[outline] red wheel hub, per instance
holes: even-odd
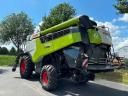
[[[20,64],[20,68],[21,74],[24,74],[26,69],[26,65],[27,61],[24,59],[22,59]]]
[[[42,83],[47,85],[48,83],[48,75],[46,71],[43,71],[42,74]]]

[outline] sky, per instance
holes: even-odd
[[[0,7],[0,22],[8,15],[12,13],[18,13],[22,11],[23,11],[28,14],[28,15],[32,20],[33,23],[36,27],[42,21],[42,17],[49,14],[50,10],[51,9],[57,5],[63,2],[66,2],[73,6],[76,10],[77,15],[79,15],[83,14],[88,15],[91,19],[95,20],[98,24],[99,25],[104,25],[110,28],[110,30],[112,37],[115,50],[116,50],[128,44],[128,14],[121,14],[123,15],[118,14],[113,6],[116,2],[116,0],[1,0]],[[9,48],[14,45],[12,44],[10,45],[3,45]]]

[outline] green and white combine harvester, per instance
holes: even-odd
[[[89,19],[89,17],[85,15],[83,15],[71,19],[67,21],[40,32],[34,35],[31,35],[27,37],[26,48],[25,46],[24,52],[17,57],[16,64],[13,68],[14,71],[16,69],[16,65],[19,64],[20,66],[20,72],[21,78],[25,78],[26,79],[30,78],[33,72],[34,71],[40,74],[40,82],[42,86],[45,90],[52,90],[56,88],[58,84],[58,80],[61,78],[70,78],[76,82],[81,83],[85,83],[89,81],[90,80],[94,80],[95,76],[94,72],[106,72],[113,71],[114,69],[113,65],[111,63],[111,52],[112,40],[110,34],[110,33],[106,27],[102,26],[97,27],[97,23]]]

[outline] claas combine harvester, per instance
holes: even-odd
[[[58,84],[58,80],[61,78],[70,78],[76,82],[81,83],[87,82],[90,80],[94,80],[95,76],[94,72],[101,72],[105,71],[106,72],[113,71],[114,67],[111,63],[111,52],[112,40],[110,34],[110,33],[106,27],[102,26],[103,27],[98,27],[96,22],[90,20],[88,16],[84,15],[83,15],[71,19],[62,23],[45,30],[33,35],[28,35],[26,45],[24,49],[24,52],[17,57],[16,64],[20,65],[20,72],[21,78],[29,79],[33,72],[34,71],[40,74],[40,82],[42,86],[45,90],[52,90],[56,88]],[[16,65],[15,65],[13,69],[14,70],[16,69]]]

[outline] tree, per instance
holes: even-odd
[[[0,54],[3,55],[8,55],[9,53],[8,49],[6,47],[2,47],[1,49],[1,53]]]
[[[128,13],[128,0],[117,0],[117,4],[116,4],[113,6],[117,9],[118,13],[122,14],[127,13]]]
[[[24,52],[20,47],[19,52],[18,49],[16,53],[23,53]]]
[[[33,32],[34,28],[33,24],[32,23],[30,18],[23,12],[17,14],[16,13],[12,13],[12,14],[4,18],[4,19],[0,24],[0,38],[1,38],[3,42],[12,41],[17,48],[18,52],[19,52],[20,47],[22,44],[26,39],[27,35],[31,34]]]
[[[12,55],[16,55],[16,49],[13,47],[12,47],[9,54]]]
[[[76,13],[74,8],[70,5],[67,3],[62,3],[52,9],[51,10],[48,16],[44,16],[43,18],[43,22],[41,26],[40,27],[41,30],[43,30],[51,27],[58,24],[68,20],[69,19],[75,16]]]

